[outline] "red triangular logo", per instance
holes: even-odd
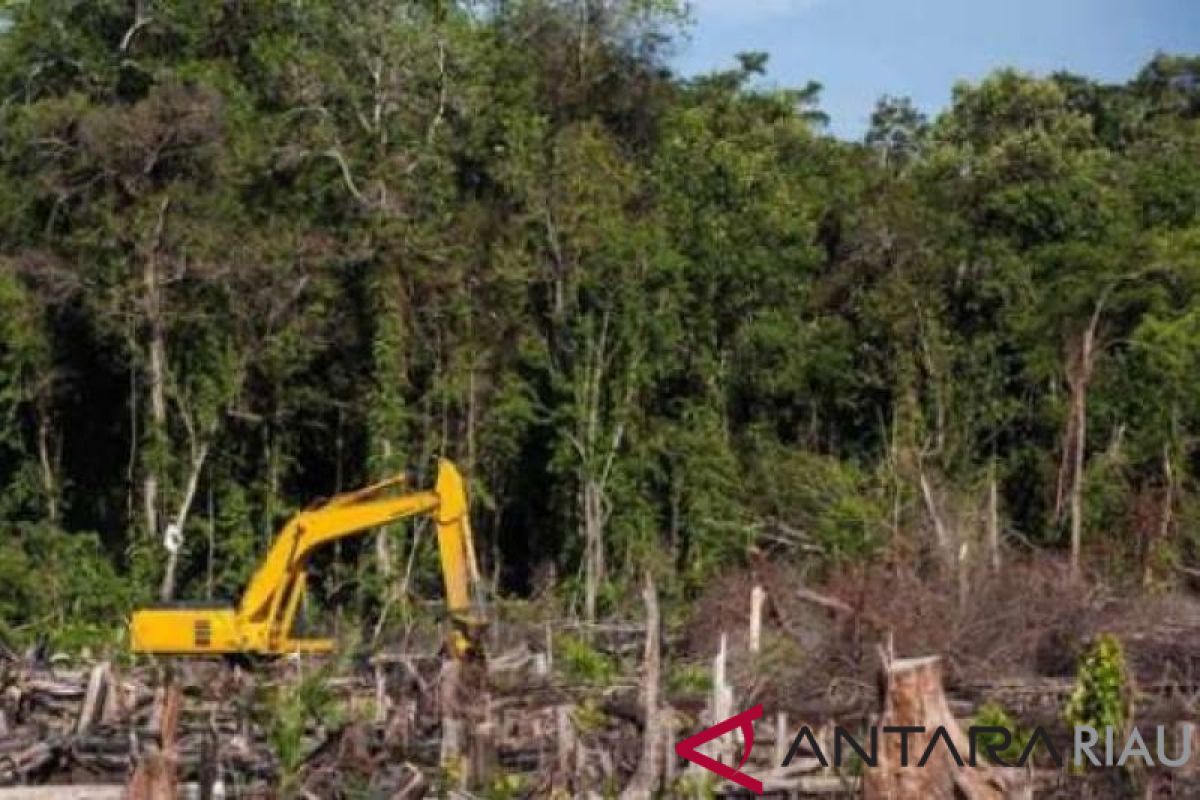
[[[697,733],[676,744],[675,751],[678,756],[704,768],[759,795],[763,794],[763,786],[761,782],[741,772],[741,768],[746,762],[753,746],[754,738],[753,721],[763,717],[763,706],[759,704]],[[716,760],[697,751],[697,747],[736,729],[742,730],[744,742],[744,750],[742,758],[736,768],[725,765]]]

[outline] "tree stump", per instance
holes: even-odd
[[[974,768],[969,763],[970,745],[968,735],[962,730],[950,710],[944,693],[940,657],[890,661],[884,668],[883,681],[885,691],[882,714],[877,724],[879,729],[878,767],[865,770],[863,798],[869,800],[1021,800],[1032,796],[1023,770],[987,765],[980,759]],[[917,766],[939,727],[943,727],[965,765],[958,766],[944,740],[939,740],[924,766]],[[884,727],[921,727],[923,732],[904,735],[884,732]],[[907,739],[906,756],[902,749]]]
[[[182,704],[182,691],[178,685],[170,684],[162,690],[162,706],[157,712],[160,728],[160,741],[147,746],[140,758],[127,786],[127,797],[131,800],[172,800],[178,795],[176,771],[178,764],[176,749],[177,733]]]

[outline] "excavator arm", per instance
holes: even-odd
[[[276,655],[294,652],[328,652],[334,644],[329,639],[303,639],[293,636],[295,618],[306,588],[308,558],[317,548],[408,517],[430,514],[435,524],[448,613],[456,628],[451,643],[456,656],[465,657],[473,650],[481,622],[473,613],[472,592],[478,581],[465,488],[460,473],[450,460],[439,460],[437,483],[432,491],[402,493],[403,478],[397,477],[336,498],[295,515],[280,531],[251,580],[237,607],[155,607],[136,611],[130,624],[134,652],[185,654],[257,654]]]

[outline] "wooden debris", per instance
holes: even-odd
[[[643,589],[645,624],[595,627],[592,644],[626,671],[600,685],[573,684],[560,674],[545,674],[550,657],[538,658],[545,628],[488,661],[489,692],[477,687],[469,665],[445,665],[435,652],[394,654],[372,660],[372,670],[323,680],[342,724],[317,712],[303,722],[287,777],[297,796],[339,800],[353,796],[404,798],[439,796],[465,797],[502,775],[518,778],[522,797],[596,797],[610,791],[628,799],[670,795],[680,785],[709,775],[675,757],[673,743],[752,704],[764,675],[737,652],[749,642],[748,630],[724,635],[712,666],[712,692],[706,704],[699,692],[667,697],[664,633],[655,585],[648,578]],[[0,800],[84,797],[97,786],[97,799],[275,797],[284,770],[271,743],[280,710],[272,705],[278,687],[300,679],[293,661],[250,673],[217,665],[177,665],[167,687],[160,672],[149,668],[116,671],[108,663],[73,669],[27,662],[0,662],[0,706],[7,728],[0,736]],[[804,751],[782,766],[796,732],[807,725],[828,753],[833,725],[859,726],[875,706],[869,697],[853,718],[771,708],[757,724],[755,746],[743,771],[761,780],[769,796],[863,796],[869,800],[914,797],[1007,800],[1023,796],[1018,771],[959,769],[937,750],[934,763],[921,770],[899,768],[894,737],[880,737],[880,766],[856,774],[840,773]],[[970,749],[953,717],[968,717],[983,700],[998,696],[1019,711],[1027,694],[1033,706],[1056,707],[1071,683],[1059,679],[959,686],[953,699],[944,695],[938,659],[895,661],[888,655],[880,725],[943,725],[962,754]],[[734,764],[742,750],[732,734],[704,746],[708,753]],[[777,603],[785,587],[773,586],[758,604],[765,613]],[[930,741],[909,736],[910,764]],[[740,786],[717,785],[718,797],[745,796]],[[1159,684],[1142,684],[1143,692],[1159,691]],[[745,594],[739,600],[745,621]]]
[[[176,774],[178,758],[176,747],[179,720],[182,706],[182,694],[177,684],[170,684],[162,691],[162,712],[158,715],[160,727],[160,742],[149,744],[139,760],[128,787],[128,800],[172,800],[177,795],[177,778]]]
[[[707,724],[711,725],[724,720],[733,714],[733,690],[728,681],[728,638],[724,631],[721,635],[719,650],[713,661],[712,672],[712,687],[708,710]],[[734,750],[730,737],[724,737],[707,746],[712,749],[711,756],[726,762],[732,757]]]
[[[16,751],[0,755],[0,784],[24,782],[31,777],[52,763],[62,749],[62,740],[57,737],[47,740],[34,742]]]
[[[86,734],[94,721],[100,717],[109,691],[110,675],[108,663],[103,662],[93,667],[90,674],[76,729],[78,734]]]
[[[62,785],[58,786],[31,786],[7,789],[0,789],[0,800],[127,800],[125,787],[118,785]]]
[[[466,788],[465,762],[465,722],[463,718],[464,700],[461,696],[462,684],[462,674],[461,663],[456,661],[448,661],[444,666],[439,682],[439,696],[441,711],[441,734],[439,763],[445,772],[458,778],[459,788]]]
[[[749,631],[749,644],[751,653],[758,654],[761,650],[761,641],[763,608],[768,595],[761,586],[756,585],[751,591],[751,607]]]

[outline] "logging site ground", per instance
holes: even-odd
[[[0,800],[668,798],[863,798],[869,800],[1200,798],[1200,227],[1200,7],[1185,0],[901,4],[877,0],[0,0]]]

